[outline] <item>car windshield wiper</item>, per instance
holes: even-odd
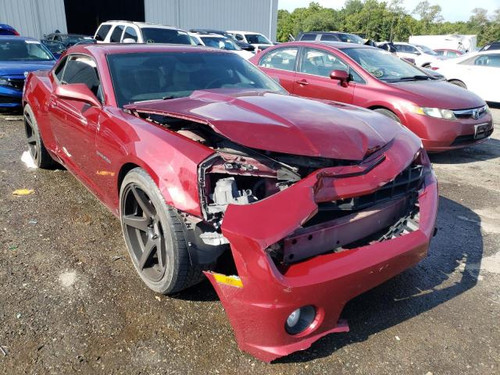
[[[429,76],[425,75],[413,75],[415,76],[411,76],[398,78],[398,81],[411,81],[424,80],[433,79]]]

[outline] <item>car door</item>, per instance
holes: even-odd
[[[101,97],[99,76],[97,72],[96,63],[90,56],[76,54],[67,56],[64,62],[64,67],[58,71],[54,80],[53,91],[49,103],[49,118],[57,146],[56,151],[67,167],[76,173],[79,178],[89,186],[93,186],[95,170],[94,168],[96,156],[95,149],[95,136],[101,114],[103,108],[94,106],[84,101],[59,97],[55,93],[56,86],[77,83],[84,83],[97,97]]]
[[[348,85],[343,85],[337,80],[330,79],[330,73],[335,70],[343,70],[349,73],[351,68],[338,56],[331,52],[322,49],[312,48],[303,48],[298,66],[292,93],[300,96],[332,100],[347,103],[352,103],[354,94],[355,83],[351,81]]]
[[[274,49],[268,52],[263,52],[264,54],[259,61],[259,67],[288,91],[291,93],[294,87],[296,74],[295,73],[296,66],[299,48],[297,47],[285,47]]]
[[[490,101],[500,101],[499,86],[500,88],[500,54],[483,54],[466,60],[458,64],[460,71],[461,79],[465,82],[467,89],[475,93],[485,100]]]

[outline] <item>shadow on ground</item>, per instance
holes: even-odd
[[[500,140],[491,138],[483,143],[457,150],[455,150],[434,154],[429,154],[432,163],[441,164],[461,164],[473,162],[491,160],[496,158],[500,158]]]
[[[374,289],[359,296],[348,303],[343,312],[343,317],[348,319],[350,326],[350,333],[332,334],[321,339],[307,350],[294,353],[275,362],[279,363],[305,362],[324,357],[329,356],[337,350],[350,344],[367,340],[373,335],[432,309],[454,298],[472,288],[476,285],[483,252],[483,242],[479,225],[470,225],[469,220],[481,223],[480,217],[469,209],[447,198],[440,197],[440,208],[437,223],[439,230],[432,242],[429,257],[413,268],[408,270]],[[467,220],[455,220],[459,216],[469,219]]]

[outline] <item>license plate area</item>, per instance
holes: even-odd
[[[484,138],[489,134],[489,130],[491,130],[492,124],[488,123],[481,123],[483,124],[478,124],[474,126],[475,131],[474,134],[474,139],[480,139]]]

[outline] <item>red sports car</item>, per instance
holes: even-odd
[[[290,42],[271,47],[249,60],[254,63],[291,93],[300,96],[338,101],[371,109],[387,116],[403,124],[421,138],[426,150],[430,152],[439,152],[469,146],[486,140],[493,132],[492,117],[486,102],[474,93],[441,80],[379,48],[349,43],[333,42]]]
[[[150,289],[168,295],[198,283],[205,275],[214,285],[233,326],[240,348],[265,361],[306,348],[325,334],[349,330],[339,316],[347,301],[412,266],[426,256],[435,223],[437,208],[437,183],[420,139],[388,118],[358,107],[293,97],[255,67],[231,52],[192,47],[149,45],[89,45],[72,47],[51,71],[29,74],[23,99],[26,134],[31,154],[39,167],[61,163],[121,220],[125,242],[136,270]]]

